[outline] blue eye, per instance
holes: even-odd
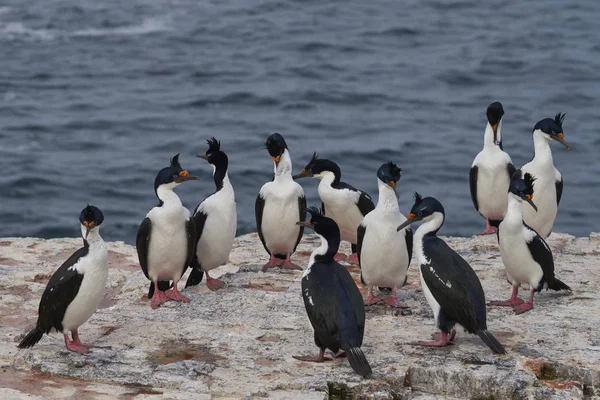
[[[422,217],[423,213],[420,211],[416,214],[420,217]]]
[[[552,135],[556,135],[556,133],[553,129],[551,132]]]
[[[174,179],[178,178],[180,176],[177,174],[173,174],[172,178],[173,176],[173,180]]]
[[[521,191],[519,194],[522,198],[524,196],[524,192]]]

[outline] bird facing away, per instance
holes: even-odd
[[[400,212],[398,201],[397,185],[401,176],[401,170],[395,163],[389,162],[383,164],[377,171],[379,198],[376,208],[366,215],[358,228],[357,254],[360,262],[362,278],[368,288],[368,295],[364,305],[370,305],[382,300],[393,307],[408,308],[397,301],[397,289],[401,288],[406,282],[408,268],[412,257],[413,241],[413,233],[411,228],[407,227],[400,231],[395,230],[398,226],[406,221],[406,217]],[[373,295],[373,285],[381,287],[392,287],[392,295],[381,298]]]
[[[160,170],[155,179],[154,190],[160,203],[150,210],[140,225],[137,232],[136,245],[140,265],[145,276],[151,281],[148,294],[153,310],[165,302],[171,300],[189,303],[189,299],[178,291],[177,284],[187,267],[191,262],[195,243],[196,231],[194,224],[189,212],[182,204],[180,199],[173,190],[183,182],[200,179],[182,168],[179,162],[179,153],[171,159],[170,166]],[[169,290],[169,281],[173,281],[173,287]]]
[[[102,212],[95,206],[88,205],[80,214],[81,231],[83,239],[83,247],[79,249],[66,260],[51,277],[45,289],[40,302],[38,319],[36,325],[19,344],[17,348],[28,348],[34,346],[42,337],[44,333],[48,334],[52,329],[63,333],[65,344],[68,350],[80,353],[88,353],[88,348],[81,343],[77,329],[90,318],[101,302],[108,277],[107,250],[105,243],[99,233],[99,227],[104,219]],[[70,330],[72,339],[68,336]]]
[[[533,131],[534,153],[533,159],[521,168],[522,174],[528,173],[535,177],[533,201],[537,206],[537,211],[533,209],[529,203],[523,204],[523,218],[526,224],[538,233],[543,239],[550,235],[554,221],[556,217],[563,190],[563,179],[559,171],[554,167],[551,149],[549,144],[550,140],[558,141],[569,150],[573,148],[564,140],[563,123],[565,114],[558,113],[554,119],[548,118],[539,121],[534,127]]]
[[[324,159],[319,159],[317,153],[314,153],[312,158],[300,174],[295,175],[294,179],[306,177],[313,177],[321,180],[318,187],[318,191],[322,204],[321,208],[324,215],[334,220],[339,227],[341,234],[341,239],[350,242],[352,246],[352,255],[347,259],[343,253],[337,253],[334,260],[358,265],[359,261],[356,252],[357,240],[357,229],[364,217],[375,208],[371,197],[365,192],[341,181],[341,169],[335,162]]]
[[[523,221],[523,202],[527,203],[534,210],[538,209],[533,200],[535,189],[535,178],[529,173],[524,173],[524,179],[520,179],[521,171],[516,171],[508,191],[508,208],[504,219],[499,226],[498,237],[500,252],[509,280],[512,284],[512,295],[510,299],[505,301],[491,301],[489,305],[502,306],[512,306],[516,314],[520,314],[533,308],[534,293],[539,292],[544,288],[559,291],[571,292],[571,288],[555,277],[553,257],[549,247],[540,235]],[[519,285],[525,283],[530,286],[530,296],[527,302],[517,297]]]
[[[371,368],[361,349],[365,325],[365,311],[362,297],[349,272],[341,265],[334,260],[340,241],[340,233],[337,224],[330,218],[323,216],[317,208],[311,206],[308,210],[312,217],[306,222],[300,221],[298,224],[314,230],[321,241],[321,245],[312,253],[302,279],[302,294],[308,317],[314,330],[314,340],[320,351],[318,356],[293,356],[299,360],[304,361],[323,362],[331,359],[324,357],[325,348],[331,350],[335,357],[343,357],[344,352],[352,368],[360,375],[367,378],[372,376]]]
[[[306,217],[306,199],[302,187],[292,179],[292,163],[290,153],[284,138],[279,133],[274,133],[266,139],[266,148],[274,163],[274,176],[273,180],[264,184],[260,190],[255,203],[255,213],[258,235],[265,249],[270,256],[270,260],[261,268],[264,272],[273,267],[302,270],[302,268],[292,262],[290,258],[302,238],[304,228],[296,224],[297,220],[304,221]]]
[[[467,332],[478,335],[482,340],[495,354],[506,354],[505,349],[487,329],[485,296],[479,279],[468,263],[441,239],[436,236],[445,219],[445,213],[442,204],[434,198],[430,197],[423,198],[415,192],[415,202],[408,216],[408,220],[399,226],[398,231],[419,220],[425,222],[415,231],[415,254],[419,263],[421,284],[426,298],[433,312],[436,325],[441,331],[436,340],[429,342],[416,342],[420,345],[441,347],[450,344],[453,340],[456,333],[454,326],[458,324],[462,325]]]
[[[504,110],[501,102],[494,102],[487,108],[487,124],[484,135],[484,143],[482,151],[478,153],[473,162],[469,176],[471,198],[476,209],[486,220],[486,229],[479,234],[490,234],[496,232],[498,223],[503,219],[507,204],[505,195],[515,168],[509,155],[502,149],[502,121]]]
[[[220,149],[220,142],[213,137],[207,141],[209,147],[205,154],[200,154],[196,156],[206,160],[213,166],[213,177],[216,188],[215,192],[209,196],[196,207],[193,218],[195,224],[197,243],[192,264],[192,270],[186,282],[186,287],[197,285],[201,282],[204,273],[206,273],[206,283],[208,288],[214,291],[224,287],[225,283],[221,280],[210,277],[209,271],[227,263],[233,244],[237,227],[237,219],[235,195],[228,176],[228,156]]]

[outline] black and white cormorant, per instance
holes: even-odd
[[[186,282],[186,287],[196,285],[200,283],[205,272],[207,287],[212,290],[217,290],[225,285],[223,281],[209,276],[209,271],[227,263],[232,248],[237,226],[237,219],[235,195],[228,176],[228,157],[220,148],[220,142],[213,137],[207,141],[209,147],[205,154],[200,154],[196,156],[206,160],[213,166],[213,177],[216,188],[215,192],[209,196],[196,207],[193,217],[196,228],[197,245],[192,265],[192,270]]]
[[[432,309],[437,327],[441,330],[441,334],[433,342],[417,342],[417,344],[428,346],[447,346],[454,338],[456,332],[453,328],[457,324],[462,325],[467,332],[478,335],[483,341],[494,353],[505,354],[505,349],[487,329],[485,296],[479,279],[468,263],[436,235],[443,223],[445,218],[444,208],[439,201],[431,197],[422,198],[419,194],[415,192],[415,202],[408,216],[407,221],[399,226],[398,231],[417,221],[425,221],[415,232],[415,254],[419,263],[422,288],[428,302]]]
[[[292,161],[287,145],[283,137],[278,133],[274,133],[266,140],[266,148],[274,163],[274,176],[273,180],[264,184],[260,190],[255,203],[255,215],[258,234],[264,247],[270,256],[269,262],[262,267],[263,272],[274,267],[303,270],[299,266],[291,262],[290,258],[302,238],[304,228],[295,224],[298,220],[304,221],[306,217],[306,199],[302,187],[292,179]]]
[[[537,212],[528,204],[523,205],[523,216],[525,223],[537,232],[543,239],[550,235],[557,212],[563,189],[563,180],[559,171],[554,167],[552,154],[549,141],[554,140],[559,142],[569,150],[573,148],[564,140],[563,123],[565,115],[558,113],[554,119],[548,118],[539,121],[534,127],[533,131],[534,153],[533,159],[521,168],[522,174],[529,173],[535,177],[533,200],[537,206]]]
[[[311,160],[299,174],[295,175],[294,179],[306,177],[313,177],[321,180],[318,187],[318,191],[322,204],[322,213],[335,221],[341,231],[341,239],[350,242],[352,246],[352,254],[348,258],[342,253],[336,254],[335,260],[358,265],[359,261],[356,253],[357,237],[357,229],[365,216],[375,208],[374,204],[370,196],[365,192],[341,181],[341,169],[335,162],[325,159],[319,159],[315,151]]]
[[[487,124],[484,135],[484,144],[483,149],[475,158],[471,168],[469,177],[471,197],[476,210],[486,219],[486,229],[479,234],[491,234],[497,231],[496,226],[502,219],[506,210],[507,204],[505,195],[515,168],[509,155],[502,149],[502,120],[504,112],[501,102],[494,102],[487,109]]]
[[[170,166],[160,170],[156,177],[154,185],[155,193],[159,200],[159,204],[150,210],[140,225],[137,232],[136,245],[140,265],[146,277],[151,280],[148,295],[154,310],[162,303],[171,300],[189,302],[189,299],[178,291],[177,284],[191,260],[195,243],[196,231],[194,223],[188,210],[183,206],[181,201],[173,189],[186,181],[199,179],[198,177],[189,175],[188,171],[183,169],[179,162],[179,153],[171,159]],[[169,281],[173,281],[173,287],[169,290]]]
[[[534,293],[539,292],[544,288],[559,291],[571,292],[571,288],[555,277],[552,252],[542,237],[523,221],[523,200],[535,211],[536,205],[532,199],[535,192],[535,178],[528,173],[524,173],[524,179],[520,178],[522,172],[518,171],[510,185],[508,193],[508,208],[504,219],[499,226],[498,237],[500,252],[509,280],[512,284],[512,295],[510,299],[505,301],[491,301],[489,305],[504,306],[512,306],[516,314],[520,314],[533,308]],[[529,301],[525,302],[517,296],[519,285],[524,283],[528,284],[530,289]]]
[[[407,277],[407,271],[412,257],[413,241],[413,232],[409,226],[398,232],[397,227],[406,221],[406,217],[400,212],[398,201],[397,185],[401,175],[401,169],[391,161],[382,165],[377,172],[379,195],[378,203],[374,210],[367,214],[358,228],[357,254],[360,262],[362,278],[369,290],[365,305],[369,305],[382,300],[393,307],[408,308],[397,301],[397,289],[402,287],[406,283]],[[373,285],[381,287],[392,287],[392,295],[381,298],[373,295]]]
[[[96,310],[102,300],[108,276],[107,248],[102,238],[99,234],[99,227],[104,219],[102,212],[95,206],[88,205],[80,214],[81,230],[83,238],[83,247],[79,249],[68,258],[51,277],[42,296],[39,306],[39,313],[36,327],[28,333],[18,346],[20,348],[28,348],[40,341],[44,333],[49,333],[52,329],[63,333],[66,346],[68,350],[85,354],[89,349],[81,343],[78,332],[78,328],[89,319]],[[72,340],[68,337],[69,330],[72,335]]]
[[[372,373],[370,365],[361,349],[365,325],[365,310],[361,294],[350,274],[345,268],[334,260],[340,241],[340,232],[336,223],[331,219],[323,216],[317,208],[311,206],[308,210],[312,217],[307,222],[299,221],[298,224],[314,230],[321,241],[321,246],[314,250],[302,278],[302,294],[308,317],[314,330],[314,340],[320,351],[318,356],[294,356],[297,360],[305,361],[322,362],[330,359],[323,356],[326,349],[332,351],[335,357],[342,357],[345,353],[352,368],[360,375],[364,377],[371,377]]]

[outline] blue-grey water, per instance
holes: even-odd
[[[279,131],[288,141],[296,172],[304,166],[314,151],[341,164],[344,180],[377,196],[376,170],[384,161],[393,160],[405,170],[399,185],[401,209],[408,213],[414,190],[439,198],[448,212],[442,234],[467,236],[483,229],[484,222],[471,205],[468,182],[469,167],[482,146],[486,105],[499,99],[505,106],[504,147],[518,167],[532,158],[532,129],[537,120],[567,111],[563,132],[574,150],[570,152],[557,143],[551,143],[556,167],[563,173],[565,188],[554,230],[583,236],[599,228],[600,214],[600,131],[600,3],[596,0],[535,2],[415,0],[404,1],[148,0],[0,0],[0,236],[78,236],[78,214],[87,202],[100,207],[105,213],[104,238],[134,243],[137,226],[156,201],[153,189],[154,176],[179,151],[183,167],[203,178],[176,189],[190,210],[214,190],[209,164],[193,156],[206,150],[205,138],[216,136],[229,156],[231,179],[237,194],[239,233],[254,231],[254,200],[261,185],[272,177],[272,162],[263,145],[268,134]],[[316,180],[303,182],[310,203],[317,202]]]

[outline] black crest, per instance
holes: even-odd
[[[533,184],[536,179],[537,178],[533,177],[530,173],[525,173],[524,177],[523,179],[527,188],[533,190]]]
[[[314,218],[318,219],[324,216],[322,215],[321,211],[318,208],[314,206],[310,206],[307,210],[310,214],[311,216],[311,220],[316,219]]]
[[[421,195],[417,192],[414,192],[414,196],[415,204],[416,205],[420,203],[421,203],[422,199],[423,199]]]
[[[311,160],[310,159],[309,164],[311,164],[317,160],[319,156],[318,156],[317,152],[313,152],[313,154]]]
[[[180,154],[179,153],[170,159],[170,163],[171,167],[181,170],[182,170],[182,168],[179,162],[179,158]]]
[[[209,147],[209,148],[206,153],[207,154],[214,152],[220,151],[220,141],[219,141],[214,137],[211,138],[207,140]]]
[[[555,116],[554,121],[562,131],[562,126],[566,113],[557,113]]]
[[[271,156],[275,157],[282,154],[288,148],[284,138],[278,133],[275,133],[268,137],[266,141],[265,146]]]
[[[103,222],[104,218],[103,214],[100,209],[94,206],[87,204],[87,206],[81,211],[79,219],[82,224],[85,222],[89,223],[94,222],[95,226],[99,225]]]
[[[401,176],[402,169],[395,164],[391,161],[385,163],[379,168],[377,172],[377,176],[382,182],[387,183],[391,181],[398,182]]]

